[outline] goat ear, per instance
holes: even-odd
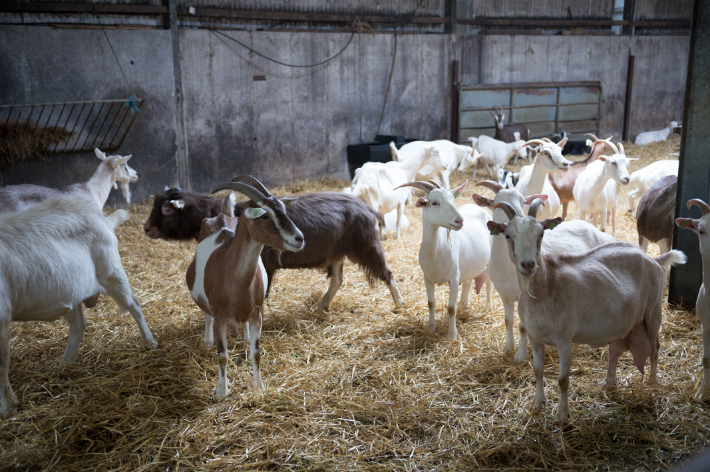
[[[492,116],[497,119],[497,115],[493,112],[490,112],[491,116]]]
[[[507,117],[510,111],[508,110],[504,110],[506,111],[503,111],[502,116],[503,114],[503,118]]]
[[[505,232],[506,228],[507,228],[507,224],[494,222],[495,221],[487,221],[487,226],[490,231],[491,235],[497,236],[498,235]]]
[[[545,202],[549,197],[548,195],[540,194],[536,194],[538,195],[533,195],[526,197],[525,198],[524,204],[526,205],[530,205],[533,201],[534,199],[538,198]]]
[[[170,202],[176,209],[180,209],[184,208],[185,204],[184,200],[180,199],[181,200],[171,200]]]
[[[465,190],[468,184],[468,178],[462,185],[456,188],[452,191],[454,198],[456,198],[462,194]]]
[[[493,204],[491,199],[482,196],[478,194],[474,193],[472,197],[473,201],[479,206],[487,208],[493,208]]]
[[[557,226],[563,221],[561,217],[555,217],[557,218],[547,219],[543,220],[541,223],[543,227],[543,230],[551,230],[555,228]]]
[[[261,208],[249,208],[245,210],[243,214],[248,218],[251,219],[255,219],[260,217],[266,214],[265,210]]]
[[[298,197],[280,197],[279,200],[280,200],[285,204],[283,205],[288,206],[290,205],[297,200],[298,200]]]
[[[164,188],[163,192],[167,192],[169,189],[170,188],[166,185]]]
[[[566,136],[564,139],[562,139],[558,144],[557,142],[557,146],[561,149],[564,147],[568,139]]]
[[[601,155],[597,158],[600,160],[606,162],[609,157],[610,156]]]
[[[124,163],[129,161],[132,156],[132,154],[125,156],[124,157]]]
[[[631,162],[636,161],[640,160],[638,159],[640,158],[627,158],[627,161]]]
[[[233,193],[231,193],[223,199],[221,207],[220,212],[230,217],[234,217],[234,206],[236,202],[236,198]]]
[[[676,225],[683,229],[689,229],[697,232],[698,228],[699,220],[695,220],[691,218],[677,218],[675,221]]]
[[[95,153],[98,158],[105,161],[106,157],[105,153],[104,153],[99,150],[99,148],[95,148]]]
[[[426,198],[420,197],[416,202],[415,207],[419,208],[428,206],[428,200],[427,202]]]

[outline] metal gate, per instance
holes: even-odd
[[[493,84],[470,86],[461,86],[459,96],[459,117],[458,140],[462,143],[468,142],[468,138],[482,135],[495,136],[495,122],[490,112],[502,108],[510,111],[505,124],[525,124],[530,130],[530,138],[550,136],[561,131],[566,131],[572,141],[584,140],[584,133],[599,133],[599,119],[602,91],[601,83],[597,81],[557,82],[541,83]]]

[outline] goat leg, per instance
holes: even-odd
[[[69,335],[67,345],[63,356],[60,362],[62,364],[70,364],[76,361],[78,351],[86,329],[86,320],[82,309],[82,305],[80,303],[64,316],[69,326]]]
[[[11,388],[9,380],[9,364],[10,360],[9,345],[9,328],[10,320],[8,307],[7,312],[7,318],[3,318],[6,314],[0,315],[0,418],[7,418],[17,413],[18,406],[18,402]]]
[[[330,278],[330,285],[328,290],[319,303],[316,312],[321,313],[328,311],[330,303],[341,286],[343,281],[343,267],[344,259],[340,259],[331,264],[328,269],[328,275]]]

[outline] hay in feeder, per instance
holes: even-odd
[[[217,350],[202,346],[203,316],[185,288],[184,273],[194,253],[195,244],[148,240],[141,231],[150,205],[131,205],[131,219],[118,230],[122,259],[148,323],[161,347],[155,352],[144,351],[133,319],[118,314],[114,303],[104,296],[96,308],[86,310],[88,328],[75,365],[63,367],[58,364],[68,336],[64,323],[12,323],[10,379],[20,402],[19,415],[0,423],[0,469],[5,470],[414,470],[647,470],[668,469],[706,447],[710,438],[710,406],[692,399],[699,381],[701,351],[700,324],[692,312],[664,305],[658,387],[645,386],[627,354],[620,359],[618,388],[605,392],[597,387],[605,375],[607,350],[574,346],[570,385],[571,425],[564,426],[553,420],[558,395],[556,351],[548,347],[545,369],[547,404],[543,411],[530,411],[535,388],[531,362],[514,366],[511,354],[504,354],[504,311],[495,290],[491,312],[474,294],[469,308],[458,313],[460,341],[446,340],[446,287],[437,287],[438,332],[428,333],[426,296],[417,257],[421,234],[421,211],[411,206],[405,210],[412,224],[399,241],[390,237],[383,242],[407,306],[401,313],[392,313],[393,301],[383,283],[370,288],[363,274],[350,263],[345,263],[345,281],[326,315],[313,312],[328,283],[322,273],[312,270],[279,271],[264,315],[262,369],[267,392],[259,396],[252,391],[250,365],[236,336],[229,339],[231,393],[221,402],[213,396],[217,380]],[[667,156],[667,146],[677,146],[677,136],[667,143],[642,147],[627,146],[629,155],[642,158],[632,169]],[[302,182],[273,191],[277,195],[328,189],[339,191],[348,182],[323,179],[314,183]],[[620,211],[618,238],[636,242],[634,219]],[[458,202],[469,202],[474,188],[470,185]],[[453,174],[452,183],[459,184],[471,174]]]
[[[21,122],[10,119],[0,121],[0,168],[14,162],[40,158],[46,155],[46,150],[49,146],[61,143],[71,138],[75,134],[60,126],[39,126],[32,120]]]

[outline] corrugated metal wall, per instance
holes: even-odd
[[[260,0],[178,0],[178,4],[185,9],[190,6],[195,7],[215,8],[237,10],[283,11],[344,14],[398,15],[415,14],[421,16],[443,16],[444,0],[438,0],[306,0],[272,0],[268,1]]]
[[[533,18],[588,19],[611,19],[613,11],[613,0],[591,0],[585,1],[563,0],[496,0],[492,1],[472,1],[470,12],[474,18],[483,17],[497,18],[504,17]]]
[[[635,4],[635,20],[686,20],[692,18],[693,0],[637,0]]]

